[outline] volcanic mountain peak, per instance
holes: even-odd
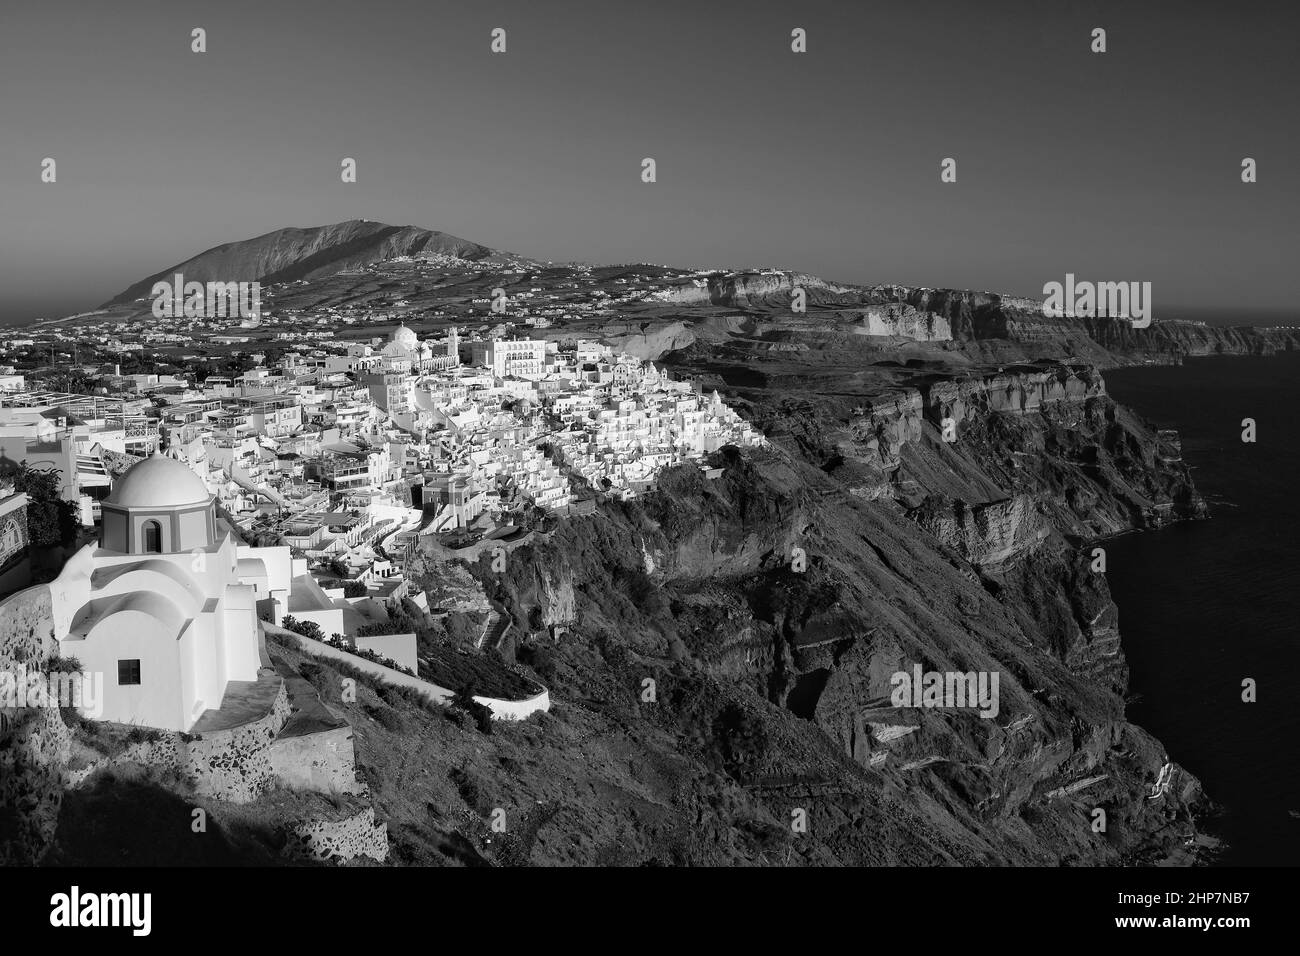
[[[406,256],[448,256],[470,261],[519,258],[442,232],[410,226],[393,226],[369,220],[351,220],[326,226],[279,229],[254,238],[219,245],[137,282],[107,302],[105,307],[129,302],[149,295],[153,284],[181,272],[187,281],[207,282],[258,281],[266,284],[322,277],[380,261]]]

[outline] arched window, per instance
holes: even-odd
[[[161,553],[162,549],[160,524],[156,521],[151,520],[145,522],[142,527],[143,553]]]

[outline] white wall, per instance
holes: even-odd
[[[128,608],[100,621],[85,639],[65,642],[61,648],[62,655],[76,657],[86,672],[102,674],[103,701],[102,720],[182,731],[193,725],[186,712],[194,702],[182,698],[181,642],[164,622],[140,610]],[[118,660],[140,659],[141,681],[140,685],[118,685]]]
[[[372,651],[407,668],[414,672],[418,672],[417,639],[414,633],[401,634],[379,635],[353,638],[353,643],[358,649]]]

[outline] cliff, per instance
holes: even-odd
[[[1027,362],[1042,359],[1091,364],[1100,368],[1142,363],[1177,363],[1189,357],[1212,355],[1266,355],[1300,347],[1300,330],[1289,328],[1226,327],[1158,317],[1147,328],[1134,328],[1129,321],[1105,318],[1053,318],[1044,315],[1038,299],[979,291],[892,286],[858,286],[834,283],[806,274],[769,270],[710,274],[654,293],[651,297],[658,303],[691,309],[689,320],[675,314],[677,341],[662,340],[665,352],[691,345],[681,330],[718,342],[716,321],[741,318],[748,322],[747,334],[769,339],[803,338],[810,332],[837,332],[939,345],[946,360],[959,356],[982,364]],[[880,353],[904,355],[899,343],[877,342],[870,346]],[[804,290],[806,312],[793,312],[795,288]],[[643,331],[656,327],[654,322],[642,322]]]
[[[1104,574],[1091,570],[1089,541],[1098,534],[1202,514],[1204,506],[1164,440],[1111,401],[1095,369],[1046,364],[954,379],[926,376],[833,418],[834,405],[767,396],[752,407],[756,418],[800,438],[751,456],[725,450],[715,459],[725,472],[710,482],[695,468],[676,469],[655,492],[631,503],[605,502],[593,517],[564,521],[550,535],[512,553],[504,573],[480,558],[469,569],[524,628],[515,653],[549,685],[556,703],[533,760],[495,785],[522,794],[538,788],[537,772],[584,780],[601,800],[571,799],[553,822],[570,837],[563,849],[543,831],[533,849],[533,862],[594,862],[616,836],[626,861],[769,862],[774,848],[804,863],[1006,864],[1127,863],[1164,860],[1195,830],[1193,816],[1203,802],[1197,781],[1175,766],[1158,742],[1123,718],[1126,669]],[[891,675],[919,665],[928,670],[998,673],[1000,712],[991,720],[967,711],[891,706]],[[689,853],[679,845],[666,819],[702,805],[712,806]],[[578,727],[599,726],[601,761],[564,749]],[[785,839],[792,806],[810,808],[815,825],[795,842]],[[651,767],[667,776],[659,789],[606,763]],[[1104,835],[1089,826],[1093,809],[1105,808],[1110,824]],[[643,809],[617,822],[608,813],[628,801]],[[1147,799],[1164,772],[1179,783]],[[943,440],[943,418],[957,420],[956,440]],[[560,620],[569,628],[557,643],[546,634]]]
[[[971,355],[987,361],[1047,358],[1083,360],[1101,367],[1142,363],[1177,363],[1188,357],[1215,355],[1265,355],[1300,347],[1300,329],[1241,326],[1219,326],[1157,317],[1147,328],[1135,328],[1129,321],[1107,318],[1050,318],[1043,315],[1038,300],[956,290],[909,289],[903,296],[908,303],[946,317],[952,326],[954,339]]]

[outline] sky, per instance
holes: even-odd
[[[362,218],[439,230],[541,260],[795,269],[838,281],[968,288],[1034,296],[1067,273],[1097,281],[1151,281],[1155,315],[1211,313],[1264,322],[1296,317],[1292,287],[1300,204],[1300,132],[1294,114],[1300,85],[1300,3],[876,0],[867,4],[805,0],[439,2],[435,0],[47,1],[0,6],[0,323],[76,312],[100,304],[135,281],[215,245],[283,228]],[[1241,183],[1242,158],[1257,160],[1258,182]],[[1093,27],[1106,28],[1107,52],[1091,53]],[[342,158],[357,160],[357,182],[341,182]],[[506,29],[506,53],[491,53],[491,30]],[[207,53],[191,52],[193,28],[206,29]],[[655,158],[657,182],[641,182],[642,158]],[[791,52],[793,28],[807,31],[807,53]],[[940,182],[943,159],[956,160],[956,183]],[[40,181],[44,158],[56,160],[57,182]]]

